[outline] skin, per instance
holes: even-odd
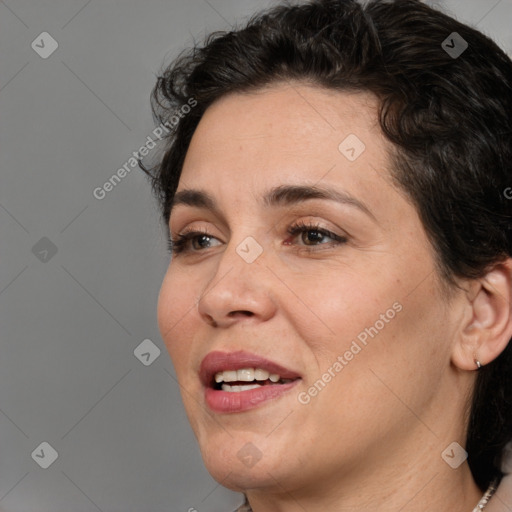
[[[220,215],[203,208],[178,205],[172,213],[169,226],[173,237],[189,228],[206,230],[211,238],[189,244],[188,251],[172,258],[161,287],[158,305],[159,328],[174,365],[181,388],[184,405],[209,473],[224,486],[247,495],[254,512],[335,511],[471,511],[483,494],[473,482],[467,461],[454,470],[440,456],[453,441],[465,446],[465,416],[476,377],[474,356],[485,364],[499,355],[512,335],[510,304],[511,260],[497,267],[481,280],[459,282],[461,287],[444,294],[435,265],[433,251],[413,204],[390,182],[389,144],[378,129],[376,100],[371,94],[334,92],[300,83],[279,84],[248,94],[231,94],[220,99],[206,111],[191,141],[178,187],[205,189],[218,201]],[[266,357],[301,374],[302,380],[287,394],[243,413],[221,414],[208,410],[198,372],[201,361],[211,350],[232,351],[242,349]],[[353,195],[370,209],[375,219],[356,208],[325,199],[308,200],[293,206],[263,207],[260,198],[268,188],[284,184],[329,186]],[[359,333],[371,326],[397,302],[403,307],[307,405],[298,400],[349,348]],[[299,220],[348,238],[338,246],[329,236],[289,235],[286,230]],[[348,134],[355,134],[367,147],[355,161],[349,161],[337,148]],[[235,249],[249,235],[259,243],[264,252],[249,265]],[[245,465],[236,453],[250,441],[262,456],[252,468]]]

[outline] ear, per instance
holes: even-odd
[[[512,338],[512,257],[504,262],[497,264],[481,278],[469,281],[469,285],[466,290],[465,303],[466,310],[458,332],[458,338],[455,343],[452,352],[452,363],[461,370],[477,370],[476,359],[483,366],[491,362],[500,355]]]

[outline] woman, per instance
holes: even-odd
[[[488,37],[415,0],[371,1],[364,5],[348,0],[319,0],[295,6],[282,5],[253,18],[243,30],[213,34],[206,43],[174,62],[159,79],[153,92],[155,116],[169,134],[164,156],[155,169],[148,169],[170,238],[171,261],[159,295],[158,325],[175,366],[184,404],[208,471],[223,486],[245,494],[244,511],[441,511],[451,512],[512,510],[505,456],[512,433],[512,241],[510,188],[512,184],[512,62]]]

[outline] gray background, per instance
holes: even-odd
[[[241,496],[223,489],[206,472],[183,410],[172,365],[158,331],[156,309],[158,291],[168,263],[166,242],[157,207],[144,176],[136,167],[100,201],[93,196],[93,190],[103,185],[144,143],[154,127],[149,108],[149,94],[162,63],[212,30],[225,29],[272,1],[254,0],[0,0],[0,346],[0,507],[4,512],[187,511],[193,506],[198,512],[230,511],[241,502]],[[454,0],[441,3],[453,14],[490,35],[512,54],[512,0]],[[48,51],[49,43],[37,37],[46,31],[59,43],[56,51],[44,60],[30,45],[35,40]],[[151,340],[149,355],[138,359],[134,351],[145,340]],[[39,466],[52,459],[47,442],[59,455],[47,469]]]

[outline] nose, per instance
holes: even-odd
[[[213,274],[207,283],[198,301],[198,312],[203,321],[214,327],[227,327],[241,321],[268,321],[276,312],[276,303],[273,291],[276,283],[272,286],[273,273],[267,267],[264,252],[253,261],[249,263],[250,259],[244,258],[244,244],[239,244],[238,248],[230,242],[221,256]]]

